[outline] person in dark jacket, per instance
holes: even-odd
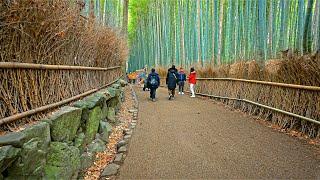
[[[179,72],[178,75],[178,79],[179,91],[178,95],[179,94],[183,95],[184,93],[184,86],[186,79],[186,75],[183,68],[181,67]]]
[[[168,88],[169,96],[169,100],[175,99],[174,98],[175,94],[175,90],[178,79],[178,72],[174,65],[172,65],[172,67],[168,69],[168,71],[166,79],[166,83]]]
[[[155,102],[156,93],[156,89],[160,86],[160,79],[158,74],[156,73],[154,67],[153,69],[152,67],[151,72],[148,76],[147,81],[148,85],[147,83],[149,90],[150,88],[150,97],[153,102]]]

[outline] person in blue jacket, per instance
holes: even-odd
[[[178,78],[179,92],[178,94],[184,95],[184,86],[186,79],[186,75],[183,68],[181,67],[178,74]]]
[[[154,68],[152,68],[151,71],[151,73],[149,74],[147,79],[148,87],[150,90],[150,97],[153,102],[155,102],[156,92],[157,89],[160,85],[160,79],[158,74],[156,73]]]

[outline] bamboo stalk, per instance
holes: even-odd
[[[27,111],[17,114],[1,119],[0,120],[0,126],[4,124],[6,124],[23,118],[34,114],[48,110],[62,105],[66,104],[70,102],[78,99],[85,96],[89,95],[98,91],[109,86],[119,80],[119,78],[117,78],[117,79],[99,88],[96,88],[78,95],[72,97],[58,102],[43,106]]]
[[[8,62],[0,62],[0,69],[36,69],[55,70],[84,70],[103,71],[107,71],[109,70],[121,68],[121,66],[107,67],[109,68],[95,67],[77,66],[59,65],[54,65],[40,64],[26,63]]]
[[[235,81],[246,82],[260,84],[275,86],[281,87],[285,87],[299,89],[315,91],[320,91],[320,87],[314,86],[308,86],[292,84],[281,83],[273,82],[262,81],[252,80],[243,79],[229,78],[197,78],[197,80],[213,80],[230,81]]]

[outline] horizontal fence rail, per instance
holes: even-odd
[[[275,86],[291,88],[300,89],[315,91],[320,91],[320,87],[314,86],[306,86],[302,85],[290,84],[274,82],[263,81],[251,80],[244,79],[228,78],[197,78],[197,80],[206,80],[229,81],[235,81],[244,82],[260,84]]]
[[[236,95],[237,97],[228,96],[227,93],[223,96],[210,93],[211,90],[216,90],[221,93],[222,91],[217,89],[212,89],[208,86],[202,86],[210,82],[215,83],[229,82],[227,87],[223,87],[226,88],[230,88],[234,90],[232,85],[236,85],[232,82],[244,83],[241,87],[245,87],[245,84],[255,84],[260,85],[273,86],[279,88],[284,88],[291,89],[291,93],[296,91],[292,90],[305,91],[305,93],[310,93],[316,96],[320,91],[320,87],[314,86],[309,86],[293,84],[282,83],[274,82],[262,81],[242,79],[230,78],[196,78],[199,80],[201,92],[198,92],[196,94],[201,96],[210,97],[218,99],[224,99],[228,100],[241,102],[257,106],[258,107],[263,108],[282,114],[296,118],[300,120],[304,120],[312,123],[316,125],[320,125],[320,120],[312,118],[297,114],[297,112],[292,112],[278,108],[273,107],[269,105],[266,105],[260,102],[256,102],[255,100],[250,100],[246,98],[241,98],[241,96],[245,96],[245,94],[239,92],[244,90],[242,90],[232,95]],[[165,77],[161,77],[162,82],[162,86],[165,87]],[[210,91],[207,94],[201,91]],[[256,97],[256,101],[260,98]],[[219,84],[215,85],[219,87]],[[226,89],[222,92],[225,92]],[[309,106],[305,107],[306,108]]]
[[[53,70],[83,70],[102,71],[107,71],[109,70],[121,68],[121,66],[107,67],[109,68],[95,67],[77,66],[59,65],[54,65],[40,64],[26,63],[8,62],[0,62],[0,69],[34,69]]]
[[[111,85],[116,82],[121,78],[119,76],[117,79],[101,87],[93,89],[83,93],[61,101],[47,105],[43,106],[27,111],[24,112],[0,119],[0,125],[6,124],[23,118],[38,113],[51,109],[55,108],[60,106],[71,102],[79,99],[85,96],[89,95],[98,91]]]
[[[246,79],[228,78],[195,78],[200,81],[203,80],[208,80],[225,81],[234,81],[243,82],[252,83],[268,85],[282,87],[292,88],[297,89],[309,90],[314,91],[320,91],[320,87],[316,86],[309,86],[293,84],[282,83],[274,82],[264,81],[250,80]],[[166,79],[166,77],[161,77],[161,79]]]

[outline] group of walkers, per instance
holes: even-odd
[[[176,69],[174,65],[172,65],[172,67],[168,69],[167,75],[166,78],[166,83],[168,90],[169,96],[169,100],[173,100],[175,97],[175,91],[178,84],[179,95],[184,95],[184,89],[185,81],[188,79],[190,87],[191,96],[189,97],[195,97],[195,93],[194,89],[196,82],[196,73],[194,68],[193,67],[190,69],[190,73],[188,77],[189,78],[187,78],[183,68],[181,67],[179,71]],[[160,78],[158,74],[159,73],[156,73],[154,68],[152,68],[151,72],[148,76],[147,81],[147,86],[150,90],[150,99],[155,102],[156,92],[157,89],[160,85]]]

